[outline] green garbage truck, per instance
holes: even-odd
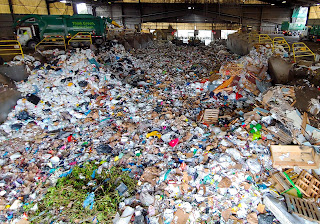
[[[303,31],[300,35],[300,40],[308,40],[316,42],[319,42],[320,40],[320,25],[315,25],[311,26],[306,26]]]
[[[67,15],[28,15],[21,18],[17,19],[13,25],[17,36],[18,40],[22,46],[26,46],[32,49],[34,49],[39,42],[46,36],[51,36],[64,37],[67,41],[76,34],[80,32],[86,32],[91,34],[92,41],[97,44],[102,44],[105,39],[108,27],[107,28],[107,23],[112,24],[117,27],[120,27],[116,22],[109,18],[102,17],[98,17],[91,15],[75,15],[71,16]],[[77,47],[79,44],[79,42],[71,42],[72,47]]]

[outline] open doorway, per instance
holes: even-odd
[[[77,13],[80,14],[90,14],[88,12],[88,8],[86,4],[87,3],[80,3],[76,5],[77,9]]]
[[[227,39],[228,35],[234,33],[238,31],[236,30],[221,30],[221,39]]]

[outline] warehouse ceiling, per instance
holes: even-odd
[[[272,4],[280,6],[282,5],[287,6],[311,6],[319,4],[319,1],[315,0],[262,0],[266,3]]]
[[[268,4],[287,7],[296,6],[311,6],[319,4],[319,0],[260,0],[262,1],[256,0],[69,0],[75,3],[85,3],[94,5],[118,3],[173,3],[190,4],[188,5],[197,4],[233,4],[244,5],[251,4],[249,5],[256,4]],[[57,1],[55,0],[48,0],[51,2]]]

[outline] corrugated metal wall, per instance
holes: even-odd
[[[139,5],[135,4],[130,5],[130,7],[122,7],[122,5],[118,4],[111,4],[113,5],[105,6],[101,6],[96,8],[96,15],[99,16],[109,17],[111,18],[119,24],[121,25],[125,25],[127,29],[134,29],[136,24],[137,25],[141,22],[140,20],[140,16]]]
[[[1,20],[0,26],[0,30],[1,30],[0,34],[0,38],[4,38],[15,39],[15,37],[13,31],[13,26],[12,28],[13,20],[11,14],[0,14],[0,22]]]
[[[250,25],[248,26],[253,26],[253,29],[256,30],[260,31],[263,33],[271,33],[275,31],[276,31],[275,25],[280,24],[284,21],[289,21],[290,19],[291,13],[291,9],[289,8],[280,8],[273,6],[264,6],[262,7],[254,7],[256,8],[250,7],[243,7],[243,19],[242,24],[245,26]]]
[[[123,25],[122,16],[122,6],[119,4],[112,4],[108,6],[100,6],[96,8],[96,15],[99,16],[109,17],[118,23],[118,24]]]

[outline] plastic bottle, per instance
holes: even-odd
[[[135,213],[134,224],[144,224],[145,222],[144,221],[144,217],[141,213],[140,211],[136,211]]]
[[[130,221],[133,214],[134,214],[134,210],[133,208],[128,206],[124,211],[121,216],[117,223],[118,224],[129,224]]]

